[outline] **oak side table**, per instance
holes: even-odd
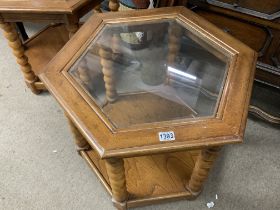
[[[37,76],[44,67],[54,56],[77,30],[79,27],[79,19],[96,6],[100,4],[101,0],[11,0],[0,0],[0,28],[4,29],[4,34],[8,41],[10,47],[11,47],[23,74],[26,83],[33,93],[38,94],[41,90],[45,89],[44,85],[40,82]],[[40,22],[53,23],[23,43],[19,37],[15,26],[15,22]],[[63,22],[66,25],[62,25]]]
[[[222,146],[242,142],[245,128],[257,56],[256,52],[184,7],[173,7],[147,10],[100,14],[93,15],[54,58],[39,77],[64,109],[76,142],[80,154],[96,174],[110,195],[116,208],[121,209],[186,198],[191,199],[197,197]],[[127,33],[138,33],[137,49],[132,40],[127,41]]]

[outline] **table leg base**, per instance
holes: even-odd
[[[44,84],[40,81],[32,82],[25,81],[25,82],[27,86],[31,91],[33,93],[37,95],[39,95],[41,92],[46,91],[47,91],[47,89]]]
[[[127,203],[125,202],[119,202],[114,199],[112,199],[113,205],[117,208],[115,209],[122,210],[127,210]]]
[[[117,202],[113,201],[114,206],[118,209],[127,209],[142,206],[185,199],[186,200],[194,200],[199,194],[191,193],[185,186],[184,178],[189,179],[199,153],[199,151],[191,151],[189,152],[179,152],[167,154],[138,157],[128,158],[124,159],[124,164],[126,180],[126,187],[128,191],[128,197],[126,201],[122,202]],[[98,177],[111,197],[112,195],[112,190],[105,164],[105,160],[100,159],[100,158],[96,151],[92,150],[80,151],[81,155]]]
[[[33,93],[36,95],[40,94],[42,91],[43,90],[38,89],[36,85],[36,82],[31,82],[25,81],[25,82],[27,86],[31,91]]]
[[[202,188],[200,191],[196,192],[192,191],[189,186],[188,181],[185,186],[186,190],[188,190],[194,197],[194,199],[200,195],[203,190]]]

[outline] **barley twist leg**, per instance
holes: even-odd
[[[109,3],[109,7],[110,11],[114,12],[118,11],[119,7],[120,7],[119,2],[118,0],[110,0]]]
[[[89,76],[88,71],[86,68],[82,67],[78,67],[78,70],[80,78],[84,85],[90,90],[91,90],[90,83],[91,85],[91,81]]]
[[[172,24],[173,25],[170,25],[168,33],[168,63],[171,64],[175,62],[175,59],[178,54],[178,53],[180,49],[181,40],[182,30],[180,26]]]
[[[95,12],[93,13],[102,13],[101,6],[101,4],[100,4],[96,6],[95,6],[93,11]]]
[[[42,92],[36,88],[35,83],[39,80],[32,70],[31,65],[29,64],[27,56],[25,55],[24,48],[21,41],[19,36],[16,30],[15,24],[13,23],[6,23],[0,20],[0,28],[3,29],[5,38],[9,41],[9,45],[12,49],[15,56],[22,72],[26,83],[33,93],[38,94]]]
[[[69,33],[69,38],[70,38],[77,32],[79,28],[79,24],[78,23],[74,23],[72,24],[68,24],[66,27]]]
[[[210,170],[212,167],[216,159],[221,148],[219,147],[212,147],[214,148],[210,148],[202,150],[196,161],[191,177],[189,181],[186,185],[186,187],[194,196],[198,195],[201,191],[203,184],[207,178]]]
[[[79,65],[77,70],[79,75],[79,77],[81,81],[88,90],[90,91],[92,90],[90,74],[88,67],[88,65],[87,60],[83,60],[80,65]]]
[[[78,148],[78,152],[82,150],[86,150],[90,148],[89,144],[88,143],[84,137],[82,135],[73,122],[66,113],[65,115],[66,117],[70,128],[75,140],[75,144],[76,144]]]
[[[111,44],[112,48],[112,58],[114,61],[119,60],[120,56],[121,58],[121,53],[122,47],[120,34],[114,34],[112,38],[112,46]]]
[[[126,187],[125,171],[123,159],[119,159],[114,158],[110,159],[106,159],[106,167],[109,178],[111,188],[112,188],[113,201],[116,207],[119,209],[125,210],[126,208],[126,202],[128,195]]]
[[[112,58],[112,54],[111,50],[107,49],[101,48],[99,49],[100,61],[102,66],[102,70],[104,77],[105,86],[106,92],[106,97],[109,102],[113,102],[117,99],[118,95],[116,89],[116,76],[114,71]]]

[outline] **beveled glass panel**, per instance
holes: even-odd
[[[171,19],[138,21],[114,24],[106,24],[79,59],[74,63],[69,72],[72,76],[85,90],[112,124],[117,128],[124,128],[135,125],[150,123],[205,117],[215,115],[228,68],[229,58],[224,55],[219,48],[214,46],[188,30],[181,22]]]

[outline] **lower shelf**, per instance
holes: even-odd
[[[27,56],[32,67],[32,68],[36,75],[40,74],[44,69],[44,68],[49,62],[65,44],[69,39],[69,34],[64,24],[56,24],[54,25],[50,25],[45,28],[36,34],[26,42],[24,44],[26,48],[25,53]]]
[[[127,189],[129,196],[127,203],[127,207],[135,207],[165,201],[184,199],[190,199],[194,196],[184,188],[186,182],[190,177],[199,151],[192,151],[190,152],[180,152],[158,155],[144,156],[124,159],[126,182]],[[101,181],[111,195],[110,183],[105,166],[105,161],[100,159],[98,155],[95,151],[92,150],[88,151],[81,151],[82,156],[101,180]]]

